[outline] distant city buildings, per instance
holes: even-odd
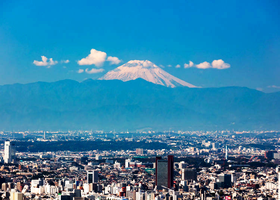
[[[143,155],[143,148],[137,148],[136,150],[136,154],[139,155]]]
[[[142,162],[138,161],[139,160],[130,159],[126,159],[125,162],[125,168],[130,168],[141,167],[142,166]]]
[[[42,199],[91,200],[181,200],[185,199],[196,200],[207,200],[230,199],[234,200],[249,199],[263,200],[268,199],[278,199],[280,174],[277,165],[280,160],[280,153],[277,148],[264,149],[258,148],[256,144],[266,143],[278,147],[280,139],[277,134],[272,133],[270,138],[245,136],[234,135],[207,135],[203,133],[170,135],[165,134],[159,135],[150,134],[135,136],[132,142],[125,132],[124,138],[120,136],[113,140],[101,133],[97,136],[86,138],[86,134],[81,134],[87,144],[90,140],[106,141],[109,148],[112,142],[115,146],[119,140],[122,145],[125,141],[129,145],[138,144],[142,141],[141,147],[145,142],[152,143],[151,148],[130,148],[126,150],[120,149],[107,149],[103,150],[93,149],[85,151],[35,151],[15,152],[11,143],[2,142],[2,152],[5,161],[5,151],[9,151],[10,163],[0,162],[0,199],[20,199],[25,200]],[[72,133],[74,139],[52,135],[48,133],[49,140],[45,141],[26,139],[30,149],[37,143],[49,147],[54,144],[72,143],[76,138],[77,134]],[[22,139],[16,143],[17,148],[22,143]],[[156,141],[161,145],[158,149],[155,145]],[[226,148],[230,157],[226,160]],[[14,160],[18,160],[19,164],[13,164]],[[43,131],[40,137],[44,137]],[[213,149],[213,143],[217,144]],[[254,144],[252,148],[249,143]],[[55,139],[60,138],[59,142]]]

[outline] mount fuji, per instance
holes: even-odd
[[[150,82],[168,87],[172,87],[173,88],[179,86],[185,86],[193,88],[193,87],[197,87],[195,86],[171,75],[153,63],[147,60],[132,60],[120,66],[113,70],[106,73],[103,77],[99,78],[99,80],[115,80],[115,79],[124,81],[125,82],[136,79],[141,78],[149,82]]]

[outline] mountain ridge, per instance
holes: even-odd
[[[149,127],[154,130],[169,130],[169,128],[177,130],[223,130],[227,129],[242,130],[266,130],[279,129],[280,111],[280,93],[264,93],[260,91],[244,87],[202,88],[194,88],[182,87],[170,88],[148,82],[142,79],[125,82],[118,80],[107,81],[103,80],[90,80],[79,82],[70,79],[53,82],[39,82],[27,84],[5,85],[0,87],[0,129],[6,130],[97,130],[97,129],[122,131],[127,129],[131,131]]]

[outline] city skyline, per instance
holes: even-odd
[[[107,135],[100,132],[54,132],[45,134],[43,131],[35,133],[27,132],[0,132],[2,143],[6,143],[6,139],[16,135],[12,141],[17,148],[12,162],[2,163],[6,155],[6,145],[1,145],[2,159],[0,156],[1,169],[0,186],[1,198],[8,200],[16,199],[23,200],[42,198],[47,199],[85,200],[100,199],[123,200],[147,200],[172,199],[176,200],[185,199],[206,199],[210,200],[227,199],[265,199],[269,198],[278,199],[279,192],[280,174],[278,165],[280,161],[279,142],[280,132],[236,132],[232,131],[210,132],[197,132],[159,133],[155,134],[149,133],[132,135],[125,133],[111,133]]]

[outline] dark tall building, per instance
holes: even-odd
[[[158,177],[157,179],[158,175],[158,161],[161,160],[161,157],[156,157],[155,168],[156,178],[155,183],[156,181],[156,185],[158,185]]]
[[[173,155],[169,155],[168,158],[168,160],[162,160],[161,157],[156,157],[156,184],[158,189],[162,189],[162,186],[169,187],[167,188],[172,188],[173,184],[174,176],[174,157]]]
[[[274,153],[277,153],[277,151],[266,151],[265,154],[265,158],[270,160],[274,158]]]
[[[217,184],[218,188],[227,188],[231,187],[231,175],[229,174],[220,174],[219,176],[218,174],[218,178],[217,182],[218,180]]]
[[[87,174],[87,181],[89,184],[92,183],[97,183],[98,181],[98,171],[88,171]]]
[[[168,188],[172,188],[173,187],[174,175],[174,156],[172,155],[168,155]]]
[[[182,169],[182,180],[195,181],[197,181],[197,172],[195,168],[185,168],[187,169]]]

